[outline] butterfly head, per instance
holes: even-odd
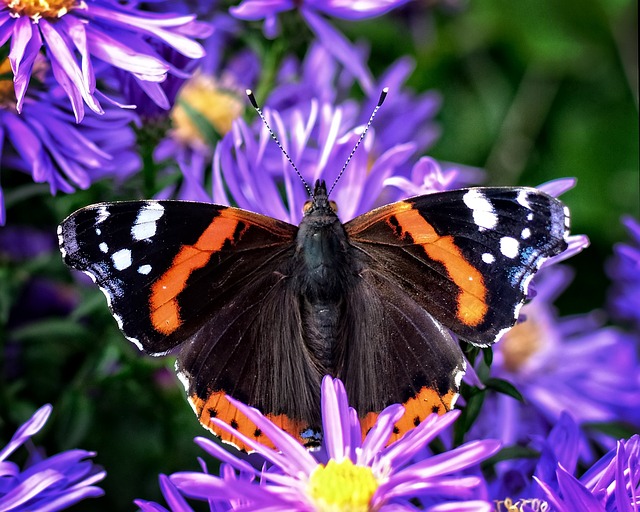
[[[314,191],[311,199],[305,203],[303,210],[304,216],[315,215],[324,215],[329,214],[333,216],[337,213],[337,204],[333,201],[329,200],[327,190],[326,184],[324,180],[317,180],[314,187]]]

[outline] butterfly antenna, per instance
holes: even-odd
[[[267,128],[273,139],[289,162],[304,185],[310,197],[312,197],[313,193],[296,166],[282,145],[279,141],[277,137],[270,127],[265,117],[256,100],[252,90],[248,89],[247,88],[246,93],[252,105],[260,117]]]
[[[365,136],[365,135],[370,127],[377,112],[382,105],[385,100],[388,93],[388,87],[384,87],[382,91],[379,98],[378,102],[372,113],[366,126],[355,145],[342,168],[340,172],[334,181],[327,195],[329,196],[339,180],[343,174],[345,170]]]

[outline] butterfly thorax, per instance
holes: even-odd
[[[299,275],[302,285],[302,291],[306,299],[313,303],[337,302],[343,295],[344,289],[345,271],[350,267],[346,264],[349,250],[349,246],[346,232],[327,197],[324,182],[318,182],[313,199],[306,208],[305,215],[300,224],[296,240],[296,250],[299,262]]]
[[[340,341],[340,321],[344,307],[344,298],[347,292],[353,267],[349,264],[350,247],[346,232],[327,196],[324,182],[319,182],[316,187],[313,199],[306,208],[305,215],[300,224],[296,240],[296,248],[299,264],[297,274],[300,284],[302,306],[301,310],[308,345],[328,371],[332,366],[332,354],[335,344]]]

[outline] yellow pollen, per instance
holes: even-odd
[[[26,16],[31,18],[36,21],[41,18],[55,19],[63,16],[76,6],[76,0],[1,0],[11,11],[13,16],[17,17]]]
[[[195,74],[183,87],[178,94],[175,106],[171,113],[171,118],[175,137],[179,140],[190,145],[197,144],[208,146],[212,143],[211,134],[206,132],[213,129],[217,136],[221,137],[231,130],[232,122],[243,114],[245,105],[236,92],[228,89],[223,89],[213,78]]]
[[[536,320],[534,315],[527,315],[526,321],[518,323],[509,331],[507,332],[497,345],[504,358],[504,368],[511,372],[516,374],[522,367],[532,356],[540,351],[543,347],[545,334],[543,328]]]
[[[314,470],[310,477],[308,491],[315,504],[318,511],[325,512],[365,512],[370,510],[370,502],[379,484],[370,467],[354,465],[349,458],[339,462],[331,459],[326,466],[320,465]]]

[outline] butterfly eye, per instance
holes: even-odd
[[[311,207],[313,202],[310,200],[309,200],[305,202],[303,206],[303,214],[306,214],[309,210]]]
[[[335,213],[339,212],[338,211],[338,206],[336,202],[331,200],[329,203],[331,210]]]

